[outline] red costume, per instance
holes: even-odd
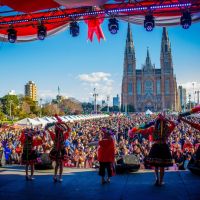
[[[111,137],[110,139],[104,139],[100,141],[99,140],[98,146],[99,144],[98,151],[98,161],[101,162],[111,162],[113,163],[115,159],[115,148],[114,141]]]
[[[108,178],[112,176],[114,174],[114,170],[113,164],[115,160],[115,143],[111,135],[112,132],[108,129],[104,128],[102,128],[102,130],[104,134],[104,138],[100,141],[99,140],[98,147],[98,160],[100,164],[99,171],[99,175],[104,178],[105,176],[105,171],[107,168]]]
[[[42,145],[42,138],[38,136],[36,137],[34,136],[35,134],[34,130],[28,129],[27,129],[23,131],[20,138],[20,141],[23,147],[22,160],[22,164],[31,164],[35,162],[36,162],[37,156],[36,152],[34,148],[36,146]]]
[[[56,161],[62,161],[67,160],[67,154],[65,148],[65,142],[69,136],[69,134],[71,131],[71,130],[67,125],[66,123],[60,121],[52,125],[56,126],[55,127],[55,133],[52,131],[48,130],[48,133],[49,131],[51,137],[54,142],[54,144],[52,150],[50,152],[49,156],[51,160]]]
[[[144,129],[132,129],[138,131],[135,133],[139,133],[145,135],[147,134],[152,136],[151,137],[154,143],[152,146],[148,156],[146,158],[146,163],[152,166],[159,167],[165,167],[170,166],[173,164],[172,161],[172,156],[170,152],[169,146],[167,144],[167,140],[170,134],[173,130],[175,128],[175,124],[171,121],[166,119],[162,116],[159,116],[156,121],[155,120],[154,126]]]

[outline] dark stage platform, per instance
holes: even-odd
[[[195,175],[188,171],[167,172],[165,176],[165,185],[161,187],[157,187],[153,185],[154,180],[154,176],[153,172],[147,171],[140,171],[136,173],[118,175],[112,178],[110,184],[100,185],[100,178],[97,174],[97,171],[74,169],[65,169],[65,171],[62,183],[53,183],[52,178],[52,170],[38,171],[35,174],[35,181],[25,181],[24,172],[22,167],[13,167],[0,168],[0,199],[3,200],[73,200],[141,200],[159,200],[163,199],[170,200],[200,200],[200,176]]]

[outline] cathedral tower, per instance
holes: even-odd
[[[122,82],[122,96],[121,100],[122,104],[122,107],[125,112],[131,112],[135,111],[142,112],[149,110],[154,111],[162,111],[166,109],[177,110],[177,85],[173,70],[173,64],[172,59],[171,46],[166,28],[163,28],[161,45],[160,60],[160,68],[156,68],[155,64],[152,64],[148,47],[147,50],[147,55],[144,64],[141,69],[136,69],[136,64],[135,51],[131,29],[128,23],[128,29],[126,41],[126,45],[124,55],[123,77]]]
[[[176,80],[174,76],[173,67],[172,56],[171,49],[171,45],[169,39],[168,33],[166,27],[163,28],[162,37],[161,48],[160,59],[161,71],[162,77],[161,75],[162,94],[162,107],[163,109],[168,108],[166,109],[171,109],[175,110],[176,108],[176,86],[177,88]]]
[[[128,24],[128,28],[127,32],[126,45],[124,55],[124,64],[123,71],[122,90],[122,95],[121,99],[122,101],[122,107],[124,111],[132,111],[135,109],[136,95],[135,97],[134,92],[136,89],[136,63],[135,52],[132,34],[131,28],[129,22]]]

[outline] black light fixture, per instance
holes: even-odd
[[[117,19],[115,18],[111,18],[110,20],[109,18],[108,28],[111,34],[117,34],[117,33],[119,29],[119,24]]]
[[[15,43],[17,39],[17,31],[12,27],[11,27],[7,30],[8,36],[8,41],[11,43]]]
[[[79,24],[75,21],[73,22],[71,22],[70,25],[70,33],[72,36],[73,37],[77,37],[79,35],[80,29]]]
[[[182,28],[187,29],[191,26],[192,22],[192,20],[191,15],[189,11],[187,11],[183,12],[183,15],[181,16],[180,23],[182,27]]]
[[[144,28],[147,29],[145,30],[149,32],[152,31],[155,26],[155,23],[153,15],[146,15],[145,17],[144,24]]]
[[[37,36],[39,40],[44,40],[47,35],[47,31],[46,27],[42,24],[41,23],[38,27],[38,29]]]

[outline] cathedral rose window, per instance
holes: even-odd
[[[146,80],[144,86],[145,86],[144,91],[145,89],[145,95],[152,94],[153,94],[153,81],[149,80]]]

